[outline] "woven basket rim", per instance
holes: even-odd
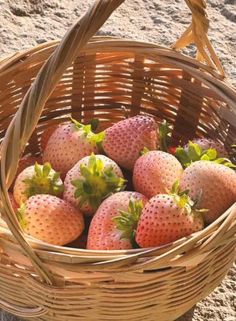
[[[225,84],[230,87],[230,89],[236,93],[236,88],[231,83],[229,77],[224,77],[220,75],[207,65],[204,63],[199,61],[195,58],[184,53],[179,50],[163,45],[159,44],[149,41],[141,41],[136,39],[119,37],[106,35],[94,35],[90,40],[85,46],[83,50],[80,53],[80,55],[89,49],[96,42],[99,46],[103,43],[113,43],[120,42],[130,44],[136,44],[141,46],[145,46],[149,49],[151,48],[156,49],[165,50],[173,52],[178,56],[184,60],[189,62],[195,66],[197,66],[202,69],[201,71],[205,72],[210,76],[215,79]],[[9,68],[14,67],[14,64],[22,62],[22,58],[33,53],[36,53],[42,50],[46,50],[50,48],[55,49],[60,42],[60,39],[55,39],[53,40],[47,41],[41,44],[36,45],[29,48],[20,50],[16,52],[7,54],[0,58],[0,73],[5,71],[5,68]],[[106,50],[106,48],[103,48],[103,52],[112,52],[112,50]]]
[[[93,47],[95,42],[102,52],[112,52],[112,49],[108,50],[104,47],[104,43],[113,45],[117,43],[129,44],[146,47],[150,49],[163,51],[163,53],[171,52],[180,59],[180,63],[172,59],[169,63],[177,66],[180,68],[185,67],[190,75],[194,73],[194,77],[202,82],[202,76],[204,76],[205,83],[212,89],[213,86],[222,91],[226,91],[227,95],[223,94],[222,97],[226,99],[227,103],[230,107],[234,106],[235,110],[231,109],[236,118],[236,87],[234,87],[230,81],[229,77],[224,78],[206,64],[199,61],[194,58],[172,48],[150,42],[110,36],[102,36],[96,35],[91,38],[80,53],[80,55],[86,52],[94,52]],[[0,60],[0,78],[4,78],[5,72],[9,72],[10,69],[15,67],[16,65],[24,62],[31,53],[36,54],[41,51],[49,49],[55,50],[60,41],[61,40],[55,40],[49,41],[9,55]],[[182,64],[189,64],[188,68]],[[231,122],[229,115],[227,120]],[[130,51],[122,51],[126,53]],[[227,99],[229,95],[231,99]]]

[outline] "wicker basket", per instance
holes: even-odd
[[[119,320],[142,321],[172,321],[182,315],[197,302],[209,294],[223,279],[235,258],[236,207],[232,206],[216,221],[202,231],[161,248],[143,249],[124,251],[93,251],[64,247],[51,246],[25,235],[20,228],[9,201],[7,191],[14,178],[19,158],[23,151],[35,155],[39,154],[40,132],[51,124],[62,122],[72,116],[85,122],[95,116],[99,117],[104,128],[124,117],[123,106],[131,116],[140,113],[152,114],[158,119],[166,118],[173,126],[173,136],[177,141],[181,138],[187,140],[197,136],[213,137],[223,142],[228,148],[236,139],[236,94],[223,79],[223,71],[206,35],[208,23],[203,0],[186,0],[193,14],[192,24],[176,44],[176,49],[194,41],[198,48],[198,59],[207,61],[207,65],[185,56],[171,49],[141,42],[100,37],[91,38],[123,0],[99,0],[89,11],[66,35],[60,44],[51,42],[13,56],[0,62],[0,134],[3,139],[1,150],[1,212],[7,224],[0,223],[0,307],[18,316],[35,320],[92,321]]]

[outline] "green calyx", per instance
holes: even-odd
[[[36,162],[34,166],[34,175],[30,178],[25,179],[23,182],[25,183],[26,187],[25,193],[27,197],[28,198],[34,195],[39,194],[48,194],[52,195],[57,196],[61,195],[64,189],[63,183],[60,179],[60,175],[59,173],[54,171],[51,166],[50,163],[45,163],[44,165],[40,165]]]
[[[122,178],[117,176],[114,172],[112,166],[106,167],[101,159],[97,158],[93,153],[89,159],[88,165],[81,164],[80,168],[81,178],[71,181],[72,185],[76,188],[74,196],[79,199],[79,205],[82,206],[85,202],[92,206],[95,211],[104,199],[113,193],[121,191],[125,188],[125,183],[126,181]]]
[[[130,240],[132,244],[134,244],[135,236],[138,223],[139,220],[143,209],[143,204],[142,200],[138,200],[130,199],[129,204],[128,211],[125,211],[119,210],[119,215],[113,218],[113,222],[115,223],[116,228],[122,232],[121,237],[122,238],[128,239]]]
[[[22,203],[20,207],[18,209],[16,213],[18,220],[23,230],[26,228],[27,228],[28,223],[27,222],[25,218],[25,213],[26,207],[25,203]]]
[[[171,133],[172,131],[171,126],[165,119],[159,126],[159,132],[160,144],[159,149],[162,151],[166,152],[168,151],[168,147],[171,142]]]
[[[145,146],[141,152],[140,151],[140,156],[142,156],[148,153],[149,152],[151,151],[146,147]]]
[[[185,149],[181,147],[176,148],[175,156],[180,162],[183,166],[185,168],[191,165],[193,162],[201,160],[210,161],[218,164],[222,164],[228,167],[235,168],[236,168],[236,167],[229,159],[225,158],[218,158],[218,155],[216,150],[211,148],[206,150],[204,150],[197,144],[190,141],[188,145],[187,149]]]
[[[176,203],[179,207],[185,209],[189,215],[192,211],[192,207],[193,207],[195,203],[189,196],[189,190],[180,191],[179,181],[176,181],[173,185],[171,190],[169,194],[173,196]]]
[[[84,135],[88,141],[94,145],[97,145],[99,148],[105,137],[105,132],[103,131],[99,133],[94,133],[93,130],[95,131],[99,126],[99,120],[97,119],[93,119],[90,124],[84,125],[72,118],[71,117],[71,121],[74,123],[76,130],[78,130],[83,131]]]
[[[174,200],[179,207],[185,210],[187,214],[197,214],[203,213],[209,211],[206,209],[198,209],[198,204],[200,203],[202,196],[202,191],[200,190],[196,199],[194,200],[191,199],[189,195],[189,190],[184,190],[182,191],[180,190],[179,181],[176,181],[173,185],[171,190],[169,194],[173,196]]]

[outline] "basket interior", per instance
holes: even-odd
[[[40,136],[42,131],[53,123],[60,123],[71,117],[86,123],[92,118],[100,118],[102,129],[128,116],[132,116],[140,113],[153,115],[158,120],[165,119],[173,125],[173,137],[176,144],[181,141],[185,142],[195,137],[200,137],[204,136],[218,139],[223,142],[227,149],[233,142],[236,131],[236,127],[220,116],[220,110],[229,108],[222,97],[203,82],[186,71],[184,67],[179,68],[179,63],[167,63],[162,55],[158,55],[158,48],[155,55],[145,50],[134,50],[132,46],[128,49],[121,51],[120,46],[113,45],[112,50],[107,50],[105,44],[97,46],[97,52],[95,42],[77,58],[73,65],[68,68],[47,102],[40,120],[24,152],[36,155],[40,153]],[[7,68],[0,79],[0,136],[2,140],[11,119],[18,108],[26,92],[45,61],[49,57],[55,46],[50,43],[21,55],[12,65]],[[193,62],[192,66],[198,70],[198,65]],[[184,57],[181,66],[183,66]]]

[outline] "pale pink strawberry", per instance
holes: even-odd
[[[51,163],[52,166],[55,170],[60,172],[62,177],[64,178],[66,174],[80,159],[93,153],[98,153],[98,145],[102,140],[104,136],[104,133],[94,134],[91,129],[91,125],[83,125],[73,119],[73,122],[59,126],[52,134],[49,139],[43,153],[43,161]]]
[[[127,169],[132,170],[135,162],[140,155],[140,153],[145,147],[150,150],[155,150],[159,144],[159,140],[157,136],[157,125],[154,119],[148,116],[139,115],[118,122],[105,130],[105,137],[102,145],[104,150],[108,157],[112,159],[116,162],[121,166]]]
[[[15,178],[9,190],[12,191],[15,183],[15,181],[19,174],[26,168],[30,166],[35,164],[37,162],[38,164],[42,164],[42,158],[38,156],[25,155],[20,159],[18,164],[17,171]]]
[[[15,201],[19,205],[27,200],[31,196],[38,194],[49,194],[59,196],[61,196],[63,191],[63,183],[58,173],[54,171],[49,163],[45,163],[44,165],[40,165],[36,163],[36,164],[28,167],[23,170],[17,177],[14,186],[13,193]]]
[[[223,165],[208,161],[198,161],[193,163],[185,169],[180,182],[181,189],[190,189],[190,196],[193,198],[197,198],[200,190],[202,194],[199,201],[199,206],[202,208],[208,209],[208,212],[204,213],[204,219],[206,223],[210,223],[217,219],[220,215],[224,213],[236,200],[236,174],[234,170]]]
[[[150,151],[145,154],[138,159],[135,164],[133,174],[133,182],[135,190],[143,194],[149,198],[157,194],[165,193],[172,188],[172,186],[176,180],[179,180],[182,174],[183,170],[181,165],[177,159],[172,155],[168,153],[160,151]]]
[[[90,225],[88,236],[87,249],[94,250],[110,250],[131,249],[133,245],[132,242],[132,237],[134,239],[135,229],[143,207],[148,200],[145,196],[135,192],[120,192],[115,194],[114,194],[103,201],[94,216]],[[122,218],[125,218],[129,220],[130,224],[124,227],[122,223]]]
[[[209,161],[220,164],[223,164],[229,167],[233,167],[234,166],[231,162],[230,160],[225,157],[219,157],[218,151],[214,148],[212,148],[212,147],[216,147],[220,151],[221,155],[224,154],[228,157],[227,152],[223,153],[223,152],[221,144],[215,141],[211,141],[207,139],[202,139],[202,143],[198,144],[196,139],[195,143],[194,141],[189,141],[189,143],[183,147],[177,147],[174,155],[180,162],[184,168],[188,167],[190,165],[194,162],[202,160],[207,161]],[[207,146],[212,146],[208,150],[207,148],[206,150]]]
[[[168,146],[167,152],[173,155],[175,155],[177,147],[178,146],[170,146],[169,148]]]
[[[43,194],[30,197],[21,207],[18,212],[18,217],[21,225],[25,232],[33,237],[50,244],[57,245],[64,245],[78,238],[82,234],[84,227],[84,223],[83,216],[80,211],[76,209],[71,205],[63,200],[51,195]]]
[[[172,242],[198,231],[202,230],[204,226],[201,213],[196,212],[190,208],[194,203],[188,198],[186,194],[181,196],[164,194],[159,194],[150,199],[143,209],[137,228],[135,240],[139,246],[143,248],[150,247],[161,246]]]
[[[41,135],[40,146],[41,144],[41,150],[44,151],[48,142],[49,139],[54,132],[60,125],[58,124],[53,124],[51,125],[44,130]]]
[[[192,142],[199,145],[203,151],[210,149],[215,149],[218,157],[228,157],[228,153],[225,148],[223,144],[220,142],[216,140],[208,138],[196,138],[192,140]],[[185,147],[186,149],[188,145],[186,145]]]
[[[64,182],[65,188],[63,198],[86,214],[94,214],[96,210],[103,200],[112,193],[117,192],[123,189],[125,181],[121,170],[117,164],[114,161],[103,155],[92,155],[82,158],[67,174]]]

